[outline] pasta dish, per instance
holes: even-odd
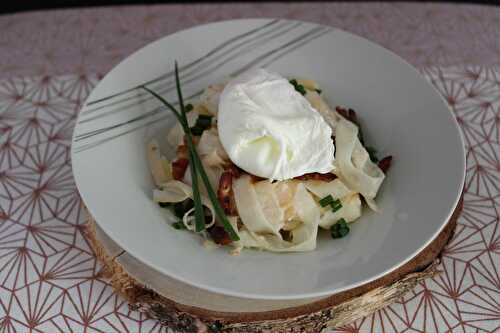
[[[192,186],[201,182],[200,177],[189,170],[194,160],[182,121],[177,123],[167,134],[167,142],[177,151],[173,161],[168,161],[160,151],[158,142],[152,140],[147,147],[147,156],[156,188],[153,191],[153,200],[163,208],[170,209],[178,219],[172,227],[197,232],[206,239],[217,244],[231,246],[233,254],[247,248],[279,252],[301,252],[315,250],[319,232],[329,232],[333,238],[341,238],[349,234],[349,225],[361,217],[364,206],[377,212],[376,197],[391,162],[391,156],[378,160],[374,149],[365,144],[358,118],[352,109],[338,106],[331,108],[323,97],[324,93],[315,81],[303,79],[287,79],[263,69],[253,69],[228,81],[208,86],[197,102],[183,106],[192,141],[204,171],[235,236],[228,232],[228,226],[221,223],[207,187],[199,186],[199,197],[202,207],[204,225],[199,229],[195,223],[196,197]]]

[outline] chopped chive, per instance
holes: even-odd
[[[193,110],[194,108],[194,106],[193,105],[189,103],[190,104],[185,105],[185,112],[187,113]]]
[[[319,94],[323,93],[322,92],[322,90],[320,89],[315,89],[315,91]]]
[[[192,127],[191,128],[191,133],[196,136],[201,136],[204,130],[205,129],[196,125]]]
[[[377,163],[379,161],[377,155],[376,157],[377,151],[375,148],[368,146],[369,147],[365,147],[369,155],[370,159],[372,162]]]
[[[172,227],[177,230],[181,230],[186,229],[185,224],[180,221],[176,222],[175,222],[171,224]]]
[[[296,79],[293,79],[289,80],[289,83],[293,85],[296,91],[297,91],[303,95],[307,94],[306,93],[306,90],[303,85],[299,84],[298,83]]]
[[[198,119],[208,120],[211,121],[213,117],[214,116],[210,115],[200,114],[198,117]]]
[[[338,222],[331,226],[330,230],[332,238],[342,238],[346,236],[349,233],[350,229],[346,222],[344,218],[340,218]]]
[[[195,126],[198,127],[205,129],[210,127],[211,125],[212,120],[212,116],[200,115],[197,120]]]
[[[192,127],[191,128],[191,133],[196,136],[201,136],[204,130],[208,129],[211,125],[212,117],[213,116],[201,115],[196,119],[196,124]]]
[[[307,94],[306,93],[306,90],[303,85],[297,85],[295,88],[297,91],[303,95]]]
[[[182,203],[182,202],[180,203],[175,203],[173,207],[173,211],[175,216],[179,218],[182,218],[184,216],[185,210],[184,212],[184,207]]]
[[[332,212],[336,212],[340,209],[342,208],[342,204],[340,200],[338,199],[334,200],[334,201],[330,203],[331,209],[332,207]]]
[[[327,195],[327,196],[319,200],[319,203],[321,207],[325,207],[331,204],[331,203],[335,201],[331,195]]]
[[[186,200],[179,202],[173,204],[173,211],[175,216],[179,218],[182,218],[185,214],[188,211],[194,207],[194,203],[192,199],[186,199]]]

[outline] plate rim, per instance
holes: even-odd
[[[165,39],[177,34],[211,25],[255,21],[259,21],[264,24],[273,20],[303,23],[332,29],[364,43],[368,43],[371,47],[375,47],[384,52],[410,69],[434,91],[448,111],[455,131],[458,135],[461,151],[460,157],[462,169],[459,190],[455,195],[453,205],[449,209],[445,219],[439,222],[439,227],[430,238],[425,241],[420,247],[404,260],[399,262],[382,272],[369,278],[359,282],[336,288],[332,291],[321,291],[287,295],[279,294],[250,294],[212,286],[202,283],[191,281],[179,276],[174,271],[167,272],[163,269],[155,265],[146,258],[142,258],[126,250],[115,237],[107,233],[97,219],[96,221],[100,228],[122,249],[139,261],[147,265],[158,273],[163,274],[192,286],[218,294],[235,297],[259,300],[292,300],[325,297],[341,292],[358,287],[376,280],[396,270],[410,261],[425,249],[442,231],[452,216],[460,201],[465,184],[466,174],[466,153],[464,137],[457,120],[451,108],[442,94],[423,76],[421,72],[402,57],[381,45],[353,33],[334,27],[314,22],[282,18],[242,18],[235,19],[215,21],[182,29],[161,37],[143,46],[125,57],[106,73],[102,79],[109,75],[123,63],[148,47],[154,44],[160,43]],[[86,98],[76,118],[71,141],[71,162],[75,154],[75,147],[74,143],[78,122],[82,114],[81,112],[92,96],[92,91]],[[79,195],[87,210],[92,216],[92,208],[88,206],[84,195],[79,191],[78,178],[74,172],[74,164],[72,163],[72,172]],[[98,89],[99,83],[91,90]]]

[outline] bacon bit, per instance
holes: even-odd
[[[330,173],[323,174],[319,173],[309,173],[301,176],[295,177],[294,179],[307,181],[308,180],[316,180],[329,182],[332,181],[338,177],[334,174]]]
[[[218,190],[217,191],[218,199],[226,215],[233,216],[237,216],[237,210],[235,202],[233,190],[232,188],[233,178],[237,178],[233,175],[234,170],[227,170],[222,173],[220,178]]]
[[[337,106],[335,109],[341,116],[352,122],[359,127],[360,126],[357,117],[356,112],[352,109],[351,108],[347,109],[343,108],[344,107]]]
[[[337,113],[338,113],[345,118],[348,119],[348,113],[347,109],[344,108],[339,106],[336,106],[335,109]]]
[[[178,145],[176,151],[176,155],[177,159],[188,159],[189,157],[189,152],[188,145],[186,141],[186,140],[185,136],[183,139],[183,143]],[[194,137],[193,138],[193,144],[195,144],[195,146],[198,142],[198,139]]]
[[[177,159],[188,159],[189,157],[189,151],[187,145],[180,145],[177,147],[176,154]]]
[[[189,163],[189,160],[186,158],[180,158],[172,162],[172,175],[173,179],[178,180],[182,180],[183,178]]]
[[[392,156],[389,156],[385,157],[381,160],[378,163],[379,168],[385,173],[383,174],[387,173],[387,172],[391,165],[392,160]]]
[[[235,201],[234,197],[234,193],[232,188],[233,180],[238,178],[245,172],[239,168],[235,165],[231,163],[224,166],[224,171],[220,177],[218,191],[217,190],[218,199],[226,215],[232,216],[236,216],[238,215]]]
[[[224,166],[225,173],[226,172],[230,173],[233,177],[234,178],[239,178],[243,172],[242,170],[235,165],[231,163]]]
[[[229,236],[228,234],[222,226],[218,226],[214,225],[208,229],[207,230],[212,239],[216,244],[223,245],[227,245],[232,243],[232,241]]]

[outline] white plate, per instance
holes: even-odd
[[[464,183],[465,169],[465,152],[457,123],[444,101],[427,81],[414,69],[397,56],[368,41],[337,29],[294,21],[256,19],[227,21],[200,26],[165,37],[136,52],[113,69],[95,88],[79,116],[73,139],[72,156],[75,179],[84,202],[103,230],[128,253],[160,272],[198,287],[219,293],[248,298],[275,299],[293,299],[323,296],[360,285],[388,273],[409,260],[426,246],[442,229],[457,204]],[[344,239],[334,240],[325,235],[319,238],[317,251],[297,254],[276,254],[267,252],[245,251],[239,256],[230,256],[227,249],[206,250],[201,244],[200,238],[190,233],[175,230],[167,224],[165,211],[151,201],[153,185],[145,156],[145,143],[154,135],[165,143],[165,129],[171,127],[174,120],[166,110],[156,109],[159,103],[153,99],[141,102],[146,96],[138,89],[95,103],[105,97],[129,89],[160,76],[164,80],[148,85],[176,103],[172,74],[174,60],[179,61],[185,96],[193,95],[211,83],[218,82],[248,66],[267,67],[286,76],[312,78],[318,81],[331,105],[348,105],[358,112],[368,144],[378,147],[381,156],[393,154],[394,162],[377,200],[383,212],[376,214],[368,212],[352,227],[350,235]]]

